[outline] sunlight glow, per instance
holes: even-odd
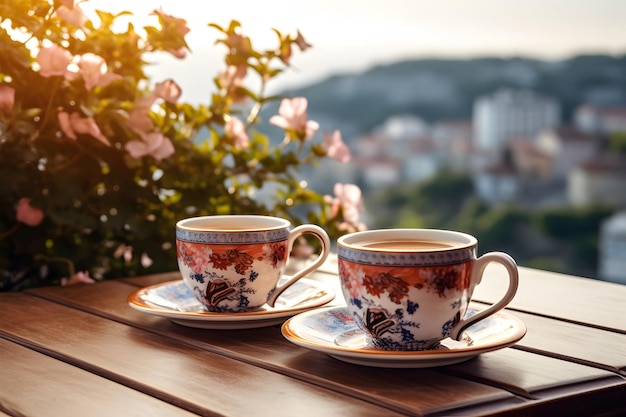
[[[206,73],[217,73],[223,50],[214,44],[217,33],[206,25],[213,22],[225,27],[233,18],[241,23],[245,33],[252,37],[258,48],[272,47],[276,41],[275,28],[284,33],[301,32],[313,48],[295,57],[290,68],[277,79],[274,88],[307,84],[331,75],[363,71],[373,66],[410,59],[439,57],[444,58],[466,58],[478,56],[525,56],[542,59],[561,59],[582,53],[623,54],[626,50],[626,35],[621,17],[626,15],[626,2],[619,0],[526,0],[522,2],[506,2],[491,0],[474,0],[470,2],[417,0],[391,0],[387,2],[364,2],[360,0],[304,0],[297,2],[286,0],[231,0],[216,7],[199,8],[197,0],[161,0],[157,2],[118,0],[88,0],[80,5],[86,11],[98,8],[116,13],[126,9],[133,13],[132,21],[138,30],[147,24],[156,25],[152,11],[160,7],[166,13],[185,19],[191,30],[186,39],[192,51],[182,62],[166,56],[152,75],[160,79],[171,77],[181,80],[186,100],[194,102],[205,99],[210,93],[210,85],[197,85]],[[195,81],[193,87],[187,86],[183,80]]]

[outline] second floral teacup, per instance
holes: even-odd
[[[307,224],[292,228],[288,220],[276,217],[255,215],[224,215],[196,217],[180,220],[176,225],[176,241],[178,265],[184,281],[193,292],[198,300],[210,311],[219,312],[238,312],[255,309],[265,304],[273,306],[280,294],[297,281],[315,270],[324,263],[329,254],[330,242],[327,233],[319,226]],[[283,276],[292,247],[296,239],[305,234],[312,234],[320,241],[321,250],[317,258],[290,277]]]
[[[349,311],[356,323],[377,347],[387,350],[421,350],[431,348],[447,336],[458,340],[468,327],[504,308],[514,298],[518,285],[518,268],[513,258],[503,252],[491,252],[477,257],[478,240],[473,236],[455,231],[424,229],[382,229],[347,234],[338,239],[338,263],[342,289]],[[508,281],[508,289],[499,301],[469,317],[465,317],[474,289],[481,281],[484,269],[492,262],[502,265],[508,273],[502,276]]]

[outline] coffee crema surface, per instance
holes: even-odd
[[[189,229],[196,231],[201,231],[199,232],[205,231],[228,232],[254,231],[257,229],[251,229],[247,227],[229,226],[231,225],[225,226],[208,226],[202,225],[200,226],[192,227]],[[259,230],[264,230],[263,228],[259,228]]]
[[[422,251],[441,250],[452,249],[464,246],[464,243],[460,242],[436,240],[422,240],[405,239],[401,240],[393,240],[371,241],[356,242],[352,244],[353,246],[366,249],[393,251]]]

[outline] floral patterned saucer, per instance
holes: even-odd
[[[232,313],[218,312],[209,312],[195,297],[182,280],[178,280],[157,284],[140,289],[132,293],[128,298],[129,305],[135,310],[149,314],[165,317],[178,324],[189,327],[209,329],[241,329],[265,327],[283,323],[285,319],[299,313],[331,302],[335,296],[335,291],[326,284],[306,278],[302,278],[286,290],[277,300],[274,307],[264,305],[257,309],[248,311]]]
[[[283,335],[294,344],[325,353],[337,359],[354,364],[377,367],[400,368],[423,368],[448,365],[468,360],[482,353],[500,349],[512,345],[521,339],[526,334],[526,326],[521,320],[503,311],[497,313],[468,328],[462,341],[445,339],[432,349],[417,351],[395,351],[383,350],[374,346],[366,334],[359,329],[345,307],[327,307],[301,313],[285,321],[281,329]]]

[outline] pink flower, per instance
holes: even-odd
[[[10,114],[13,110],[15,98],[15,89],[7,85],[3,84],[0,87],[0,113]]]
[[[16,217],[17,221],[21,222],[29,226],[33,227],[39,225],[43,221],[44,215],[43,210],[30,206],[30,198],[21,198],[18,202],[16,209]]]
[[[60,127],[64,134],[68,137],[74,140],[77,140],[77,137],[71,124],[70,117],[68,113],[63,111],[58,111],[58,119]]]
[[[292,99],[286,98],[282,100],[278,111],[279,115],[275,115],[270,118],[269,122],[285,130],[290,137],[302,140],[307,140],[311,138],[319,128],[318,122],[308,120],[308,116],[306,111],[308,103],[306,98],[302,97],[297,97]]]
[[[243,80],[247,72],[247,67],[241,66],[229,65],[225,70],[219,73],[218,78],[218,83],[222,90],[221,94],[229,97],[236,103],[245,102],[249,97],[241,93],[240,90],[244,85]]]
[[[338,216],[340,209],[343,216],[344,222],[337,225],[340,230],[350,231],[365,230],[365,225],[359,221],[359,213],[362,209],[362,194],[360,188],[353,184],[346,184],[336,183],[334,187],[335,198],[327,195],[323,197],[325,201],[329,206],[330,212],[330,217]]]
[[[308,243],[306,239],[299,237],[296,241],[293,247],[291,255],[295,258],[302,259],[308,259],[312,256],[314,252],[314,248]]]
[[[243,79],[246,75],[248,69],[244,66],[229,65],[225,70],[219,73],[218,78],[219,83],[220,87],[229,90],[239,87],[243,87]]]
[[[248,147],[250,143],[249,138],[247,134],[245,125],[239,118],[235,117],[231,117],[229,121],[225,124],[225,131],[226,137],[232,139],[233,146],[237,149],[242,149]]]
[[[170,156],[176,151],[170,139],[166,137],[161,133],[155,130],[150,115],[150,110],[152,106],[157,99],[162,99],[171,103],[176,103],[182,92],[181,88],[172,80],[167,80],[156,84],[154,91],[151,94],[136,101],[135,106],[129,115],[127,122],[128,127],[140,136],[140,139],[132,140],[125,145],[127,152],[134,158],[140,158],[144,156],[149,155],[157,160],[161,160]]]
[[[145,97],[137,101],[134,108],[130,111],[129,117],[126,124],[130,129],[139,134],[147,133],[153,130],[153,125],[152,120],[149,115],[150,109],[155,99],[151,96],[149,97]]]
[[[133,256],[132,251],[133,253],[133,248],[134,247],[123,244],[121,244],[121,245],[117,247],[115,251],[113,256],[117,259],[122,258],[124,259],[125,263],[130,263],[132,260]]]
[[[40,50],[37,55],[37,61],[41,68],[40,73],[41,77],[46,77],[63,75],[67,72],[67,68],[72,58],[72,56],[70,52],[58,46],[53,46],[49,47],[45,47]]]
[[[101,132],[94,119],[90,117],[86,118],[81,118],[79,114],[75,112],[70,115],[66,112],[59,109],[58,116],[59,124],[61,129],[66,136],[74,140],[77,140],[77,134],[88,134],[95,138],[106,145],[111,146],[110,142],[108,140]]]
[[[360,189],[357,185],[351,184],[346,184],[336,183],[333,191],[340,201],[342,206],[344,219],[350,223],[355,224],[358,222],[359,216],[359,211],[361,210],[362,202],[362,194]]]
[[[342,140],[340,131],[335,130],[332,136],[326,132],[324,132],[324,141],[323,148],[329,157],[343,163],[345,163],[349,161],[351,157],[351,154],[349,149]]]
[[[167,102],[174,104],[178,101],[182,93],[182,89],[180,87],[176,82],[171,79],[169,79],[155,85],[154,96],[158,98],[161,98]]]
[[[153,263],[153,261],[149,256],[147,253],[143,252],[141,256],[140,261],[141,265],[145,268],[149,268]]]
[[[74,6],[75,0],[59,0],[62,5],[70,9],[72,9]]]
[[[96,282],[93,278],[90,277],[88,271],[79,271],[73,276],[69,279],[65,277],[61,278],[61,285],[64,286],[79,284],[83,283],[88,284],[92,284]]]
[[[71,6],[61,5],[55,12],[58,17],[67,23],[74,26],[80,27],[81,29],[85,29],[85,24],[88,19],[78,4],[72,4]]]
[[[133,158],[137,159],[147,155],[151,156],[157,160],[161,160],[170,156],[174,153],[175,150],[171,140],[159,132],[150,132],[142,135],[142,140],[132,140],[125,144],[125,148]]]
[[[104,87],[110,84],[111,82],[122,79],[122,76],[114,73],[107,72],[107,68],[105,60],[101,57],[92,53],[87,53],[79,57],[81,58],[78,63],[80,77],[81,75],[85,83],[85,87],[88,91],[97,86]]]
[[[149,115],[152,106],[157,99],[162,99],[173,104],[177,102],[180,97],[182,90],[178,84],[169,78],[168,80],[156,84],[154,91],[150,94],[137,100],[132,110],[126,123],[129,128],[140,135],[151,133],[154,129],[152,121]]]

